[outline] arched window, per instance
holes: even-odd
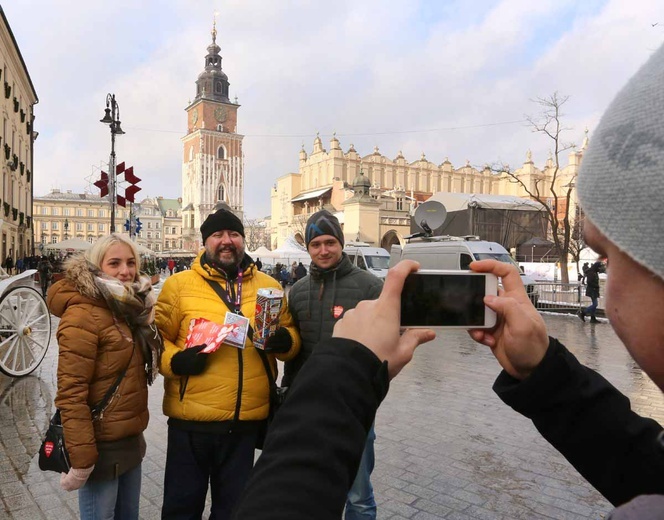
[[[217,93],[221,93],[222,91],[222,85],[220,81],[217,81],[215,84],[215,92]]]
[[[189,152],[189,161],[192,161],[193,159],[193,147],[194,146],[190,147]]]
[[[217,159],[222,160],[226,158],[226,153],[225,149],[223,145],[220,145],[218,149],[217,150]]]
[[[223,185],[221,185],[218,187],[217,196],[217,200],[220,201],[225,201],[225,190]]]

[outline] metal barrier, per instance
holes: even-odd
[[[537,282],[536,284],[527,286],[529,297],[537,309],[564,312],[575,312],[580,308],[590,305],[591,301],[589,297],[585,296],[586,286],[578,283],[546,282]],[[603,279],[600,283],[600,297],[598,301],[598,310],[603,312],[604,308],[604,300]]]

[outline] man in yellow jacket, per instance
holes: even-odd
[[[160,370],[165,379],[163,410],[168,417],[168,441],[162,519],[202,518],[209,484],[212,498],[212,519],[228,519],[253,467],[254,451],[260,428],[268,417],[270,387],[265,365],[252,341],[257,291],[262,288],[280,289],[279,282],[257,270],[252,259],[245,254],[244,227],[238,217],[229,210],[222,208],[207,217],[201,228],[204,247],[189,270],[182,271],[167,279],[158,298],[156,323],[164,338],[165,350],[161,359]],[[205,344],[185,347],[192,320],[201,318],[219,324],[237,321],[239,315],[249,320],[243,345],[233,346],[225,342],[213,353],[205,353]],[[265,343],[265,353],[275,379],[277,370],[275,357],[282,361],[291,360],[300,350],[300,338],[284,301],[279,315],[279,328]]]

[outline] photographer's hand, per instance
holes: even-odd
[[[530,301],[521,280],[519,272],[515,266],[495,260],[483,260],[470,263],[470,269],[476,272],[489,272],[501,278],[503,289],[499,289],[499,296],[485,296],[484,303],[498,314],[498,323],[493,330],[470,330],[469,334],[476,341],[490,347],[497,360],[509,375],[520,380],[525,379],[542,360],[548,347],[549,342],[546,327],[542,318]]]
[[[395,377],[404,366],[411,360],[416,347],[435,338],[435,333],[428,329],[410,329],[400,336],[400,318],[401,294],[405,279],[410,273],[418,270],[419,264],[413,261],[402,261],[389,270],[382,292],[377,300],[366,300],[361,302],[353,309],[346,312],[341,320],[334,327],[333,336],[355,340],[370,349],[382,361],[388,361],[388,370],[390,378]]]

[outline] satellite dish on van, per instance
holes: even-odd
[[[445,221],[447,213],[447,211],[443,204],[437,201],[428,201],[418,206],[414,214],[415,224],[420,228],[428,235],[432,235],[434,231],[441,227]]]

